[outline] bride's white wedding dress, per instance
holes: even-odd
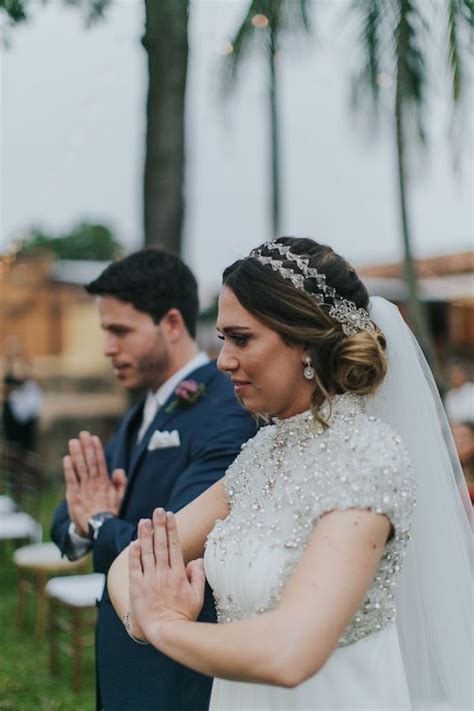
[[[309,411],[265,427],[245,445],[225,475],[225,491],[232,511],[224,521],[218,521],[208,538],[205,555],[206,575],[215,595],[219,624],[259,615],[277,605],[285,583],[291,575],[320,517],[334,509],[361,508],[385,514],[393,524],[395,534],[387,544],[374,580],[362,604],[326,665],[315,675],[294,689],[215,679],[210,706],[213,711],[280,709],[315,709],[320,711],[410,709],[410,699],[395,623],[394,589],[409,538],[414,500],[414,486],[409,458],[399,437],[389,426],[365,413],[365,398],[346,394],[334,398],[331,427],[323,429]]]

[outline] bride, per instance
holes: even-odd
[[[224,342],[217,366],[229,374],[244,406],[270,423],[245,445],[223,479],[176,515],[157,508],[152,519],[140,521],[137,540],[117,558],[109,573],[109,594],[129,634],[139,643],[149,643],[179,662],[215,678],[211,709],[345,709],[466,709],[471,707],[471,606],[469,505],[437,392],[420,350],[395,307],[382,299],[370,298],[353,268],[331,249],[308,239],[282,238],[265,243],[224,271],[217,327]],[[195,622],[202,603],[206,577],[214,591],[219,625]]]

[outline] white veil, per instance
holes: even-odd
[[[387,338],[388,373],[382,385],[369,402],[369,411],[391,425],[401,436],[413,462],[417,489],[417,504],[414,515],[413,532],[396,592],[398,610],[397,625],[413,709],[472,709],[473,694],[472,679],[472,537],[471,525],[472,509],[449,427],[434,380],[424,356],[413,335],[394,305],[379,297],[371,297],[369,310],[371,318]]]

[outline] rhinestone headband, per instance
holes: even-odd
[[[252,250],[249,256],[264,265],[269,265],[285,279],[290,280],[296,288],[309,294],[320,305],[330,306],[329,313],[330,317],[342,324],[342,330],[347,336],[355,335],[358,331],[363,330],[374,333],[376,328],[365,309],[359,308],[351,301],[339,296],[334,288],[326,284],[326,274],[320,272],[315,268],[309,266],[309,259],[293,253],[288,246],[273,240],[265,243],[260,249]],[[305,279],[314,279],[320,292],[318,293],[309,292],[304,285]],[[283,258],[282,260],[261,254],[263,249],[268,251],[277,250]],[[296,272],[292,267],[284,266],[284,262],[294,262],[302,273]]]

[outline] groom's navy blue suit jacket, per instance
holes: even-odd
[[[93,546],[94,571],[106,573],[114,560],[136,535],[136,528],[140,518],[150,518],[156,506],[177,512],[223,476],[226,469],[239,452],[241,444],[255,434],[256,426],[252,418],[237,402],[230,382],[226,376],[218,372],[213,362],[197,369],[185,378],[205,384],[206,394],[192,405],[181,404],[170,414],[166,410],[176,398],[174,393],[159,411],[139,444],[135,444],[142,417],[143,402],[131,408],[125,415],[106,450],[109,472],[124,467],[128,477],[125,495],[118,518],[105,521]],[[208,708],[212,679],[181,666],[150,646],[138,645],[129,638],[105,591],[99,606],[96,643],[99,701],[107,711],[154,709],[161,711],[198,711]],[[65,552],[70,520],[65,502],[56,509],[52,530],[53,541]],[[146,449],[154,430],[169,431],[178,430],[180,446],[150,450]],[[199,620],[215,622],[215,611],[210,590],[207,585],[204,605]]]

